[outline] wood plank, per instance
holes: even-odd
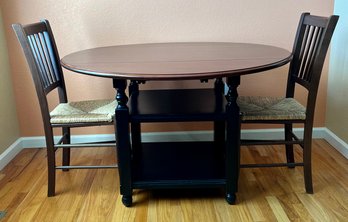
[[[282,222],[290,221],[284,209],[278,200],[275,196],[267,196],[266,198],[274,214],[277,219],[277,221],[284,221]]]

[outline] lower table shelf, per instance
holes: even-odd
[[[228,203],[235,204],[238,178],[238,143],[239,138],[236,132],[239,128],[238,121],[238,112],[232,113],[232,108],[239,108],[233,103],[233,90],[228,96],[227,101],[223,92],[223,83],[216,83],[214,89],[191,89],[169,90],[136,90],[136,86],[131,91],[128,103],[129,110],[119,108],[116,112],[121,120],[128,120],[131,132],[131,144],[125,141],[118,147],[120,179],[120,190],[122,195],[122,201],[125,206],[130,206],[132,202],[132,189],[166,189],[189,188],[207,188],[220,187],[225,188],[225,198]],[[197,141],[189,142],[170,142],[164,143],[160,142],[146,143],[141,143],[141,123],[168,122],[199,122],[212,122],[214,126],[214,141],[201,142]],[[119,140],[129,136],[126,126],[126,122],[122,122],[125,128],[120,127],[118,132]],[[235,115],[234,121],[229,117]]]
[[[195,187],[200,188],[222,186],[226,185],[224,148],[214,146],[214,142],[169,142],[165,143],[142,143],[142,146],[134,153],[132,187],[137,188],[155,189],[160,188],[184,188]]]

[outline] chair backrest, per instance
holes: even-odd
[[[296,82],[308,90],[307,109],[312,109],[314,113],[314,108],[321,74],[324,62],[332,36],[338,20],[338,16],[334,15],[329,17],[322,17],[311,15],[308,13],[303,13],[300,19],[297,31],[293,48],[293,58],[290,64],[287,87],[286,97],[293,97],[294,95]]]
[[[26,25],[14,24],[12,26],[16,34],[24,53],[31,72],[32,78],[34,82],[41,110],[41,113],[45,123],[49,122],[49,111],[47,98],[47,94],[57,88],[59,96],[59,102],[67,102],[67,97],[64,80],[60,59],[50,25],[47,20],[41,20],[40,22]]]

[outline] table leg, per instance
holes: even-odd
[[[226,96],[227,102],[226,108],[227,116],[227,127],[226,150],[226,180],[227,178],[226,187],[226,199],[229,204],[234,204],[236,200],[236,194],[235,194],[238,190],[239,166],[240,158],[240,131],[241,125],[239,108],[237,104],[237,99],[238,95],[237,88],[240,83],[240,75],[235,77],[228,77],[227,80],[228,91]]]
[[[225,126],[226,128],[225,120],[215,120],[214,123],[214,150],[217,157],[221,158],[221,161],[224,161],[225,151]],[[221,78],[217,78],[215,81],[214,87],[215,93],[215,112],[218,113],[222,112],[223,107],[224,95],[224,84]]]
[[[127,81],[123,80],[113,79],[113,87],[117,90],[116,99],[118,103],[115,112],[115,119],[116,117],[115,126],[115,132],[117,148],[118,164],[120,183],[120,192],[122,196],[123,194],[122,200],[123,204],[128,207],[132,204],[132,184],[131,177],[132,173],[131,171],[132,167],[131,160],[131,149],[129,131],[129,110],[127,106],[128,98],[125,92],[127,85]]]
[[[132,151],[132,157],[134,162],[137,163],[141,158],[141,123],[138,121],[135,121],[131,122],[131,131]],[[132,104],[130,104],[134,112],[134,109],[137,110],[138,98],[137,98],[139,94],[139,84],[143,84],[146,82],[142,81],[141,81],[131,80],[128,88],[129,90],[129,96],[132,97]],[[136,114],[138,112],[136,111],[135,111]]]

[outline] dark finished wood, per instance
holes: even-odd
[[[70,148],[77,147],[96,147],[111,146],[115,147],[116,143],[114,142],[107,145],[103,143],[95,143],[81,144],[71,143],[71,135],[70,128],[75,127],[85,127],[107,125],[115,124],[112,122],[100,122],[90,123],[86,122],[76,123],[72,123],[52,124],[50,120],[51,119],[48,98],[48,94],[52,94],[56,92],[58,95],[58,103],[67,103],[68,101],[63,72],[62,68],[60,64],[60,59],[54,37],[49,23],[46,19],[36,23],[24,25],[18,24],[12,24],[13,28],[25,55],[35,87],[40,107],[45,134],[45,138],[47,151],[48,185],[47,196],[55,196],[56,174],[56,169],[62,169],[66,171],[73,168],[100,168],[111,167],[115,169],[116,165],[106,166],[74,166],[70,165]],[[63,149],[62,166],[57,166],[56,159],[56,151],[59,147]],[[61,128],[62,132],[58,144],[54,140],[54,128]]]
[[[237,97],[237,88],[239,84],[239,75],[229,79],[228,84],[230,91],[227,102],[224,98],[223,86],[220,78],[216,79],[215,85],[214,89],[181,89],[159,90],[133,90],[129,99],[130,113],[129,119],[131,123],[132,137],[132,158],[128,161],[133,163],[133,167],[132,188],[175,188],[192,187],[199,188],[220,186],[225,187],[227,203],[235,204],[236,197],[239,169],[238,165],[239,161],[239,135],[240,131],[239,114],[235,101]],[[149,145],[145,143],[141,143],[140,132],[140,124],[146,122],[184,122],[186,121],[194,122],[199,121],[209,121],[214,122],[214,137],[213,141],[207,140],[203,142],[179,143],[152,143]],[[217,165],[224,166],[219,168],[220,174],[219,179],[215,176],[204,173],[205,177],[197,176],[203,172],[196,171],[186,178],[178,177],[178,175],[185,175],[183,168],[187,171],[195,167],[201,168],[197,164],[208,164],[208,162],[216,164],[209,164],[207,167],[213,169]],[[151,180],[145,180],[136,175],[139,170],[146,168],[148,164],[158,166],[153,168],[154,171],[163,170],[160,174],[153,172],[156,176]],[[173,158],[170,164],[171,170],[165,170],[166,166],[160,164],[164,161],[168,165],[168,161],[162,160],[166,155]],[[201,153],[208,144],[210,154],[203,160]],[[155,146],[157,150],[163,152],[152,152],[151,158],[146,154],[148,149],[152,150],[151,146]],[[124,195],[123,203],[127,206],[131,203],[130,196]],[[177,154],[181,152],[182,159],[179,159],[172,155]],[[171,151],[166,150],[170,145],[175,145],[170,149]],[[229,111],[225,110],[229,101]],[[196,151],[196,155],[191,155],[192,151]],[[227,131],[227,139],[224,138]],[[187,161],[185,165],[182,160]],[[226,131],[226,124],[229,128]],[[133,134],[138,138],[134,139]],[[122,171],[121,164],[119,170]],[[127,168],[124,172],[129,172]]]
[[[278,67],[288,63],[291,58],[291,53],[284,49],[272,46],[244,43],[209,42],[193,43],[187,42],[185,43],[164,43],[142,44],[112,46],[89,49],[70,54],[62,58],[61,62],[62,66],[75,72],[91,75],[113,78],[141,80],[172,80],[195,79],[204,79],[224,77],[234,75],[241,75],[260,72]]]
[[[212,142],[209,143],[205,142],[194,142],[169,142],[164,145],[160,143],[143,143],[142,150],[143,156],[142,161],[136,162],[134,164],[134,177],[136,181],[159,181],[159,177],[168,184],[170,180],[172,184],[176,184],[174,180],[185,180],[194,182],[194,180],[209,180],[213,178],[223,180],[225,179],[225,164],[220,160],[224,157],[218,158],[220,157],[213,158],[215,149]],[[162,158],[157,158],[159,156]]]
[[[304,174],[305,188],[307,193],[313,193],[311,158],[312,135],[316,101],[319,84],[325,59],[331,39],[335,29],[338,20],[338,16],[322,17],[311,15],[308,13],[303,13],[300,19],[293,47],[293,58],[289,66],[288,78],[285,97],[290,98],[295,98],[295,89],[302,86],[307,92],[307,100],[305,105],[306,109],[306,115],[305,119],[282,119],[274,118],[247,120],[242,120],[242,124],[283,124],[284,128],[284,140],[242,140],[241,145],[260,145],[285,144],[287,163],[278,163],[254,164],[254,167],[273,167],[286,166],[293,168],[297,165],[303,165]],[[293,152],[294,144],[298,144],[303,150],[302,163],[296,163]],[[301,123],[304,128],[304,132],[300,139],[296,137],[293,131],[293,124]],[[252,167],[252,164],[243,165],[242,163],[241,167]]]
[[[120,178],[120,192],[123,196],[122,200],[125,206],[130,206],[132,197],[132,182],[131,175],[132,177],[131,160],[131,148],[129,130],[129,110],[127,104],[128,98],[125,92],[127,85],[126,80],[115,80],[114,78],[113,83],[114,88],[117,90],[116,99],[118,103],[115,112],[116,121],[115,122],[115,132],[117,151],[118,164],[120,168],[119,172]]]
[[[176,188],[189,187],[200,188],[210,186],[225,186],[226,200],[229,204],[234,204],[236,200],[236,193],[238,189],[239,160],[240,119],[238,106],[236,100],[238,96],[237,89],[240,83],[240,75],[254,73],[278,67],[289,62],[292,56],[287,50],[271,46],[241,43],[202,43],[161,43],[114,46],[85,50],[67,55],[61,60],[61,64],[66,68],[79,73],[103,77],[112,78],[117,92],[116,98],[119,103],[116,110],[116,133],[120,180],[120,191],[122,195],[122,201],[125,206],[132,206],[132,190],[136,188]],[[141,124],[145,122],[184,122],[187,121],[214,121],[214,141],[190,143],[189,147],[197,150],[196,155],[191,155],[186,148],[181,156],[188,161],[183,167],[188,170],[202,160],[199,150],[207,145],[212,148],[208,160],[214,163],[209,165],[209,169],[219,168],[219,176],[206,175],[202,179],[197,171],[186,178],[182,178],[184,170],[175,170],[183,162],[174,160],[174,164],[166,165],[173,170],[164,170],[159,174],[155,174],[156,170],[161,170],[163,157],[168,151],[164,150],[174,143],[153,143],[149,145],[141,142]],[[210,79],[216,79],[214,89],[146,90],[139,90],[139,84],[151,80],[187,80],[190,79],[199,79],[204,82]],[[142,171],[150,168],[155,165],[154,171],[148,169],[147,173],[156,175],[150,180],[144,179]],[[155,147],[162,147],[157,151],[164,151],[163,155],[158,152],[152,152],[150,161],[145,153]],[[228,92],[225,100],[224,96],[224,85],[221,78],[226,76]],[[127,85],[126,80],[130,80],[129,91],[129,102],[125,92]],[[133,132],[130,144],[129,131]],[[180,145],[173,150],[179,152]]]
[[[226,105],[226,101],[221,99],[220,103],[216,98],[222,97],[223,93],[215,93],[214,89],[172,89],[170,90],[143,90],[136,94],[131,96],[129,103],[130,109],[130,113],[132,121],[147,122],[163,122],[206,121],[210,121],[214,120],[224,121],[226,117],[225,107]]]
[[[226,119],[226,132],[227,132],[225,145],[226,149],[226,166],[226,201],[230,204],[234,204],[236,197],[235,193],[238,191],[239,165],[240,159],[240,136],[241,130],[240,113],[239,108],[237,102],[238,93],[237,88],[240,84],[240,76],[231,76],[233,77],[228,77],[226,82],[228,87],[228,91],[226,97],[227,102],[226,109],[227,118]]]

